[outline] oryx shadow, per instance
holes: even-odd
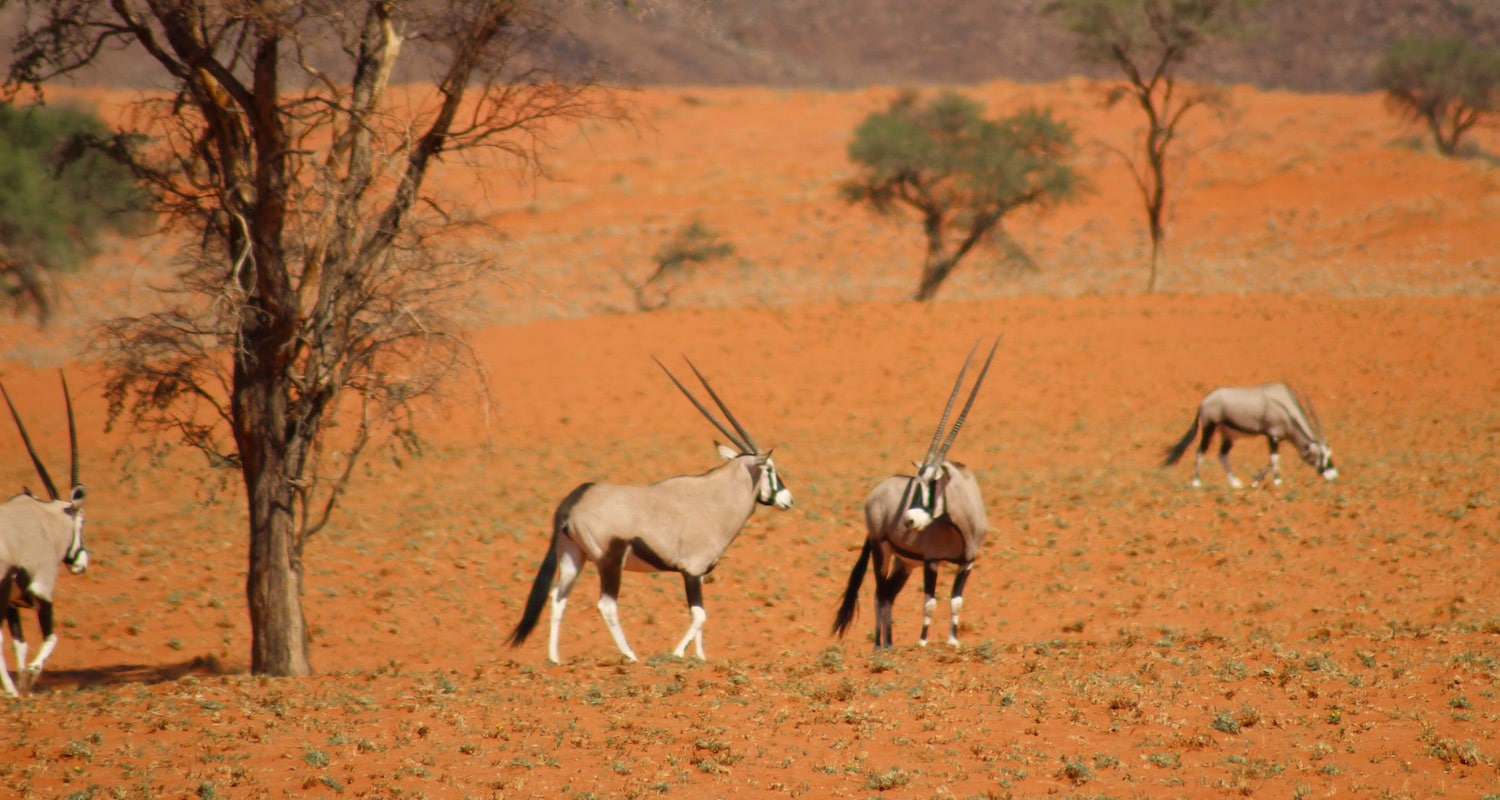
[[[40,675],[33,692],[50,692],[71,689],[82,689],[137,684],[147,685],[176,681],[188,676],[210,677],[227,675],[243,671],[230,668],[211,655],[194,657],[180,662],[163,664],[120,664],[74,669],[47,669]]]

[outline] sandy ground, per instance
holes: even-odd
[[[1046,102],[1079,125],[1092,192],[1081,203],[1009,225],[1037,266],[1023,273],[982,252],[927,306],[910,303],[921,245],[912,223],[884,222],[836,200],[851,129],[893,91],[656,90],[633,97],[638,122],[563,136],[549,157],[556,181],[519,188],[498,164],[457,165],[440,176],[454,201],[479,210],[505,236],[480,241],[507,269],[479,306],[472,335],[492,382],[492,406],[460,400],[432,413],[427,457],[400,465],[373,458],[333,525],[311,545],[305,595],[318,677],[282,681],[249,676],[241,499],[181,453],[155,462],[126,431],[105,432],[99,373],[81,347],[94,320],[150,303],[149,285],[170,269],[161,242],[130,242],[69,283],[70,314],[54,329],[5,326],[0,372],[57,472],[65,457],[53,367],[67,365],[80,407],[92,568],[59,588],[60,643],[36,695],[2,706],[0,782],[21,797],[1212,797],[1500,797],[1500,421],[1499,172],[1485,160],[1449,162],[1418,146],[1375,98],[1235,91],[1235,115],[1194,125],[1180,170],[1163,291],[1147,297],[1139,209],[1116,155],[1134,120],[1099,106],[1098,87],[1079,81],[1047,86],[985,85],[972,92],[998,110]],[[704,369],[758,441],[773,446],[796,507],[759,510],[706,584],[708,662],[667,656],[689,621],[676,577],[626,574],[620,615],[643,664],[623,664],[594,608],[596,572],[586,571],[562,628],[563,666],[545,664],[545,628],[518,650],[504,645],[545,548],[554,505],[581,481],[645,482],[713,467],[715,435],[650,362],[685,353]],[[992,529],[966,593],[961,648],[915,646],[921,587],[910,585],[896,606],[896,649],[872,655],[868,596],[848,639],[830,637],[833,610],[864,535],[860,504],[874,482],[920,458],[956,369],[974,340],[1004,332],[994,369],[952,454],[979,474]],[[1342,474],[1328,484],[1285,451],[1283,486],[1232,492],[1210,459],[1203,489],[1188,488],[1189,465],[1158,466],[1208,388],[1282,378],[1296,381],[1315,398]],[[637,313],[632,292],[661,242],[695,219],[735,245],[735,256],[681,284],[666,311]],[[36,484],[12,433],[0,485]],[[1233,452],[1242,474],[1264,463],[1265,445],[1247,441]]]

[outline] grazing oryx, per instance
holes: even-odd
[[[657,363],[693,404],[735,447],[715,444],[725,463],[701,475],[673,477],[644,487],[585,482],[567,495],[554,512],[551,546],[536,575],[521,619],[508,639],[512,647],[522,644],[536,625],[556,573],[556,586],[552,588],[548,659],[559,664],[558,632],[568,596],[585,561],[596,563],[600,576],[600,596],[597,606],[616,645],[627,660],[636,661],[619,622],[616,602],[623,570],[647,572],[674,571],[682,575],[691,618],[689,629],[673,651],[680,658],[691,641],[699,659],[704,658],[702,630],[706,617],[702,599],[702,577],[711,571],[747,522],[757,503],[785,509],[792,505],[792,496],[779,477],[769,451],[761,451],[694,365],[687,363],[734,429],[726,428],[658,359]]]
[[[84,488],[80,483],[76,432],[70,395],[64,377],[63,382],[72,458],[70,493],[62,499],[37,454],[7,392],[0,387],[24,443],[50,499],[45,501],[25,491],[0,505],[0,616],[4,616],[13,638],[21,691],[29,691],[58,641],[53,629],[53,596],[60,563],[67,565],[74,574],[85,572],[89,560],[82,537]],[[43,636],[42,646],[30,664],[26,664],[27,647],[23,637],[18,607],[35,607]],[[0,684],[8,695],[19,696],[4,663],[3,648],[0,648]]]
[[[948,419],[978,344],[972,349],[961,370],[928,449],[914,476],[892,476],[878,483],[865,502],[867,536],[861,553],[850,575],[832,630],[841,638],[856,615],[859,590],[868,564],[873,558],[875,570],[875,649],[892,646],[892,609],[894,601],[908,579],[912,565],[922,564],[925,596],[920,645],[925,647],[932,616],[937,606],[935,595],[939,564],[946,562],[958,565],[950,597],[950,645],[957,646],[963,589],[988,530],[986,513],[977,481],[964,465],[945,459],[975,400],[999,342],[997,337],[960,413],[944,439]]]
[[[1285,383],[1268,383],[1249,387],[1226,387],[1213,390],[1202,399],[1191,427],[1180,441],[1167,450],[1163,466],[1173,465],[1180,459],[1201,426],[1202,435],[1196,455],[1192,479],[1192,486],[1201,486],[1199,471],[1214,432],[1221,431],[1219,457],[1231,487],[1239,488],[1243,485],[1230,468],[1229,455],[1235,437],[1265,435],[1269,444],[1269,462],[1255,476],[1251,486],[1258,486],[1269,471],[1272,475],[1274,484],[1281,485],[1278,449],[1281,440],[1290,439],[1306,463],[1314,468],[1327,480],[1336,479],[1338,472],[1332,461],[1332,452],[1311,402]]]

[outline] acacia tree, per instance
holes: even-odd
[[[130,163],[155,186],[171,222],[194,241],[178,290],[157,313],[112,321],[105,329],[110,414],[180,435],[182,441],[241,473],[248,507],[249,550],[246,591],[252,630],[251,670],[257,674],[302,675],[310,672],[301,587],[306,544],[329,520],[365,446],[378,434],[412,435],[412,401],[427,394],[456,366],[477,366],[444,311],[487,264],[437,252],[427,225],[442,204],[422,192],[431,169],[462,152],[496,148],[535,169],[538,141],[548,123],[607,111],[589,80],[556,81],[536,67],[537,49],[552,24],[539,2],[447,0],[416,4],[382,0],[223,3],[216,0],[21,0],[28,13],[10,71],[11,86],[36,85],[84,66],[104,49],[128,47],[157,66],[174,93],[142,107],[160,137]],[[389,79],[402,51],[417,51],[433,68],[433,88],[394,98]]]
[[[1145,115],[1146,125],[1136,155],[1119,149],[1135,180],[1147,218],[1152,251],[1146,292],[1155,290],[1166,231],[1165,212],[1168,202],[1167,160],[1185,114],[1197,106],[1222,104],[1224,98],[1216,88],[1187,86],[1180,82],[1178,72],[1191,53],[1215,38],[1225,37],[1240,31],[1240,11],[1258,4],[1258,0],[1057,0],[1048,8],[1076,38],[1079,54],[1085,61],[1118,69],[1124,75],[1124,83],[1111,88],[1105,99],[1109,107],[1127,98],[1134,101]]]
[[[1001,222],[1007,213],[1025,206],[1043,207],[1075,197],[1080,178],[1066,162],[1075,152],[1071,128],[1045,110],[1029,109],[999,120],[984,119],[979,103],[952,92],[944,92],[923,104],[915,91],[899,93],[886,111],[873,113],[859,125],[848,148],[849,157],[859,168],[858,175],[842,184],[841,193],[848,202],[867,204],[882,215],[913,209],[919,216],[928,243],[914,300],[929,301],[965,256],[986,239],[1005,236]]]
[[[104,123],[91,113],[78,107],[26,106],[0,103],[0,296],[11,300],[17,312],[34,314],[39,324],[47,323],[56,301],[52,273],[73,270],[94,254],[105,231],[134,232],[149,222],[149,196],[137,186],[129,171],[116,162],[92,150],[74,145],[106,134]]]
[[[1450,158],[1457,155],[1461,137],[1488,116],[1500,111],[1500,50],[1482,47],[1464,38],[1405,38],[1392,45],[1377,66],[1374,80],[1386,94],[1388,102],[1402,116],[1427,125],[1440,151]]]

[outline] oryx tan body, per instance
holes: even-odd
[[[673,477],[645,486],[586,482],[569,493],[554,512],[552,542],[533,582],[523,615],[508,640],[515,647],[529,636],[550,596],[549,661],[560,662],[558,643],[561,622],[569,594],[584,564],[594,562],[600,574],[599,610],[618,649],[630,661],[636,660],[618,619],[617,600],[623,571],[681,573],[691,619],[688,630],[673,651],[680,658],[692,642],[697,656],[704,659],[702,631],[706,616],[702,599],[702,578],[714,567],[760,503],[786,509],[792,505],[791,492],[782,484],[769,451],[761,451],[694,367],[700,381],[733,427],[733,431],[718,420],[667,370],[668,377],[736,447],[717,445],[725,462],[703,474]]]
[[[701,575],[711,570],[744,527],[755,507],[755,485],[760,470],[753,462],[753,456],[737,456],[701,475],[675,477],[645,486],[594,483],[577,501],[570,512],[566,533],[588,561],[597,563],[619,542],[626,542],[625,571],[660,572],[663,564],[672,571]]]
[[[1219,458],[1231,487],[1238,488],[1243,485],[1230,466],[1229,454],[1237,437],[1264,436],[1268,441],[1269,455],[1268,464],[1256,474],[1251,486],[1258,486],[1269,472],[1275,484],[1281,484],[1278,448],[1280,441],[1291,441],[1300,457],[1329,481],[1338,475],[1331,452],[1312,404],[1286,383],[1274,382],[1252,386],[1219,388],[1210,392],[1201,400],[1192,425],[1184,436],[1166,452],[1163,466],[1175,465],[1201,428],[1202,434],[1195,458],[1192,485],[1201,486],[1200,472],[1202,461],[1216,432],[1221,438]]]
[[[977,479],[964,465],[946,459],[942,464],[943,476],[939,480],[946,513],[936,517],[923,529],[899,524],[899,518],[905,511],[901,501],[912,476],[902,475],[889,477],[878,484],[865,501],[864,514],[869,535],[885,542],[892,553],[912,561],[911,555],[920,555],[922,560],[961,564],[974,562],[988,532],[988,522]]]

